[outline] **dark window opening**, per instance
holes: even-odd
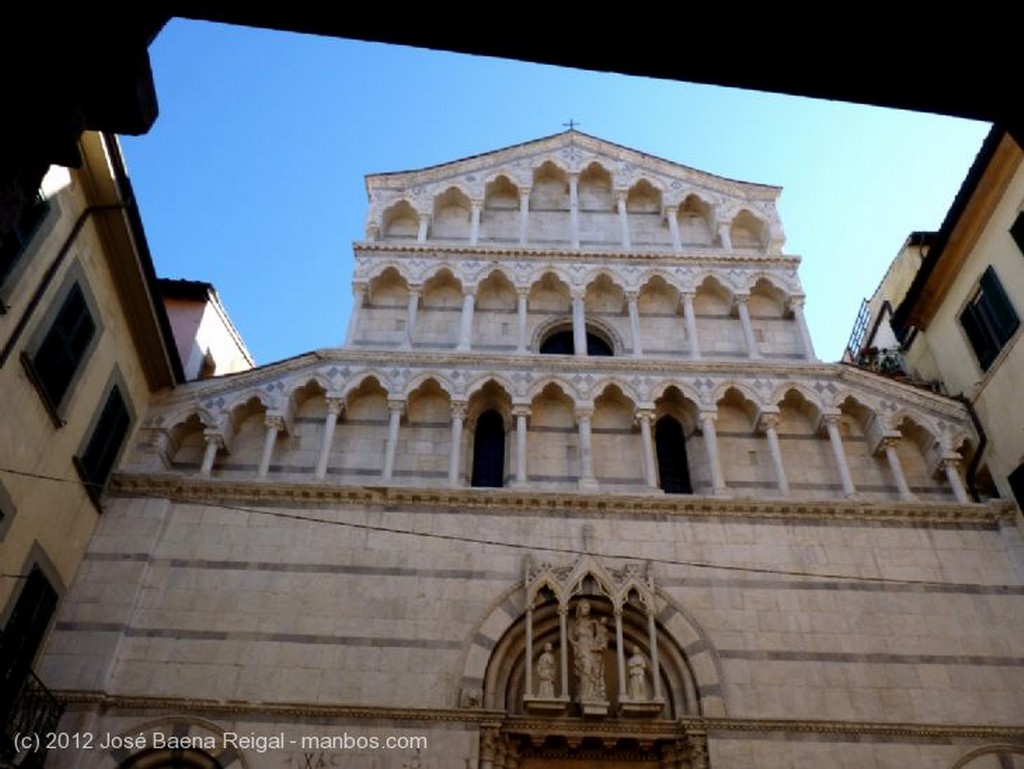
[[[1019,326],[1019,318],[993,268],[988,267],[979,282],[979,288],[967,304],[960,316],[960,321],[974,352],[983,371],[987,371]]]
[[[1019,508],[1024,512],[1024,464],[1021,464],[1007,477],[1013,494]]]
[[[26,579],[12,613],[0,637],[0,724],[4,724],[25,679],[29,676],[33,661],[42,643],[57,603],[57,594],[38,566],[34,566]]]
[[[571,329],[556,332],[550,335],[540,344],[540,354],[575,355],[574,333]],[[588,331],[586,335],[588,356],[612,357],[614,353],[611,345],[599,336]]]
[[[50,209],[50,204],[39,191],[32,204],[25,209],[18,221],[14,224],[13,229],[0,240],[0,283],[4,280],[11,271]]]
[[[39,384],[54,410],[59,406],[67,391],[95,333],[96,328],[80,286],[75,284],[66,298],[54,322],[32,360],[32,365]]]
[[[470,484],[474,487],[488,487],[499,488],[504,486],[505,435],[504,420],[496,410],[489,410],[481,414],[477,421],[474,439],[472,476]]]
[[[1010,229],[1011,236],[1016,243],[1019,250],[1024,254],[1024,211],[1018,212],[1018,214],[1013,224]]]
[[[689,471],[683,429],[679,422],[671,416],[662,416],[655,425],[655,441],[660,482],[660,486],[666,493],[679,494],[693,494]]]
[[[109,396],[84,453],[76,460],[79,470],[91,496],[97,498],[113,468],[118,453],[127,435],[130,423],[130,416],[118,387],[114,386]]]

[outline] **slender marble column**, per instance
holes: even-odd
[[[528,241],[529,206],[530,188],[521,189],[519,190],[520,212],[520,224],[519,241],[520,245],[526,245]]]
[[[721,243],[721,247],[726,250],[732,250],[732,245],[730,231],[730,224],[718,224],[718,232]]]
[[[748,305],[749,295],[736,295],[735,300],[742,327],[746,345],[748,357],[753,358],[761,358],[753,331]]]
[[[282,415],[276,415],[266,414],[265,419],[266,433],[258,471],[258,477],[265,478],[268,474],[274,447],[279,433],[284,428],[284,421]]]
[[[639,357],[643,355],[642,343],[639,319],[638,306],[638,292],[634,291],[628,291],[626,295],[628,311],[630,322],[633,351],[633,357]]]
[[[649,639],[651,662],[651,672],[653,687],[653,698],[656,700],[662,700],[662,693],[660,677],[660,667],[655,615],[655,608],[653,605],[648,608],[648,617]],[[656,600],[652,594],[651,599],[652,602]]]
[[[452,402],[451,407],[451,441],[449,463],[449,485],[458,486],[461,470],[461,448],[463,427],[466,410],[466,404],[462,402]]]
[[[216,456],[218,450],[224,446],[224,439],[222,435],[218,433],[209,431],[204,431],[204,435],[206,443],[203,457],[199,471],[199,475],[206,476],[211,475],[213,466]]]
[[[321,445],[314,477],[320,481],[325,478],[335,431],[338,418],[344,407],[344,400],[339,397],[328,396],[326,399],[327,409]]]
[[[848,497],[855,495],[856,491],[848,465],[838,425],[839,414],[825,414],[823,418],[829,437],[836,463],[840,474],[844,495]]]
[[[958,455],[943,457],[942,462],[946,476],[957,502],[961,504],[967,504],[971,501],[969,498],[962,481],[959,470],[960,460]]]
[[[392,480],[394,469],[398,440],[401,415],[405,407],[404,401],[394,400],[388,400],[389,413],[389,424],[387,440],[385,450],[385,460],[382,475],[382,479],[387,482]]]
[[[468,286],[464,288],[463,301],[460,323],[460,336],[456,350],[462,352],[471,350],[471,345],[474,307],[476,286]]]
[[[897,454],[896,445],[900,438],[895,436],[890,436],[883,439],[882,443],[888,464],[896,484],[900,500],[905,501],[911,501],[915,498],[909,487]]]
[[[471,222],[470,245],[478,245],[482,203],[481,201],[471,201]]]
[[[532,697],[535,695],[532,681],[533,667],[533,631],[532,606],[528,606],[526,613],[526,652],[525,687],[527,696]]]
[[[419,216],[419,224],[417,238],[417,243],[424,243],[427,239],[430,219],[430,215],[421,213]]]
[[[584,296],[585,289],[578,289],[572,295],[572,312],[574,347],[574,354],[577,356],[587,356],[587,347],[585,313]]]
[[[560,635],[560,670],[561,688],[560,695],[562,699],[568,699],[569,693],[568,662],[568,644],[567,617],[569,609],[568,604],[560,604],[558,608]]]
[[[597,482],[593,472],[591,430],[591,421],[593,412],[592,408],[577,408],[576,413],[579,432],[579,450],[580,472],[579,486],[583,489],[593,489],[597,487]]]
[[[358,332],[360,312],[366,297],[367,289],[367,284],[363,283],[353,283],[353,304],[348,323],[345,341],[345,346],[351,346]]]
[[[715,412],[702,412],[700,416],[708,458],[714,494],[718,495],[726,493],[726,488],[717,441],[715,423],[717,416]]]
[[[627,207],[626,205],[628,192],[619,190],[616,194],[616,200],[621,232],[621,245],[623,250],[630,250],[631,246]]]
[[[580,245],[578,185],[579,173],[571,173],[568,175],[570,196],[570,239],[572,249],[578,250]]]
[[[516,474],[515,483],[517,485],[527,485],[527,418],[530,412],[529,406],[513,406],[512,414],[516,419]]]
[[[422,290],[422,286],[410,286],[407,304],[406,338],[403,347],[409,349],[412,347],[418,307]]]
[[[680,253],[682,246],[678,220],[678,207],[671,206],[665,208],[665,214],[668,221],[671,237],[673,250]]]
[[[641,430],[642,453],[646,486],[650,489],[657,489],[656,469],[652,438],[651,424],[654,412],[648,409],[637,410],[637,416]]]
[[[623,622],[622,617],[623,611],[621,607],[615,607],[614,611],[616,640],[616,654],[618,673],[618,692],[620,701],[629,700],[628,685],[626,673],[623,632]]]
[[[789,304],[797,324],[804,356],[808,360],[816,360],[812,341],[806,321],[803,309],[804,301],[803,297],[796,297],[790,300]]]
[[[695,294],[690,292],[686,292],[682,294],[685,322],[687,334],[689,338],[689,351],[691,359],[700,359],[701,354],[698,336],[694,304]]]
[[[528,303],[529,287],[517,287],[517,353],[522,353],[526,352],[527,346],[527,333]]]
[[[781,417],[773,412],[761,415],[761,423],[767,437],[772,461],[776,476],[779,491],[782,496],[788,496],[790,492],[789,485],[786,476],[778,437],[776,429]]]

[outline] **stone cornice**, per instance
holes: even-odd
[[[107,489],[112,496],[138,496],[168,498],[179,502],[309,506],[332,505],[380,506],[511,515],[559,513],[586,517],[612,515],[659,519],[665,516],[803,522],[879,522],[907,526],[951,525],[994,526],[1013,520],[1013,503],[968,504],[841,500],[765,500],[655,494],[645,495],[575,492],[544,492],[519,489],[436,488],[404,486],[368,486],[252,479],[238,480],[183,475],[175,473],[117,473]]]
[[[160,713],[199,714],[209,717],[251,717],[256,715],[295,719],[362,719],[375,721],[447,723],[498,728],[511,733],[546,733],[554,731],[567,734],[622,736],[624,732],[636,737],[669,738],[702,732],[726,736],[730,733],[751,733],[774,734],[796,733],[841,736],[862,736],[922,738],[929,739],[1024,740],[1024,726],[1012,725],[887,722],[793,719],[716,718],[684,717],[676,721],[644,721],[611,719],[604,721],[507,717],[504,712],[479,709],[421,708],[303,703],[261,703],[184,698],[120,695],[94,691],[60,690],[53,693],[73,708],[99,707],[106,711],[156,711]]]
[[[520,164],[531,158],[543,157],[570,147],[581,148],[599,158],[614,160],[643,168],[654,173],[720,192],[753,200],[776,200],[781,192],[781,187],[737,180],[719,176],[575,131],[566,131],[546,137],[475,155],[419,169],[368,175],[365,180],[368,192],[390,189],[399,189],[437,183],[473,173],[482,174]]]
[[[660,266],[690,265],[706,267],[718,263],[730,267],[747,264],[761,269],[772,266],[794,269],[801,263],[801,257],[796,255],[728,252],[720,248],[692,249],[686,252],[676,252],[670,249],[656,250],[592,250],[510,244],[504,246],[463,244],[378,242],[356,241],[352,245],[356,258],[363,252],[373,252],[375,256],[396,258],[421,257],[436,257],[442,254],[447,258],[484,259],[511,258],[520,261],[592,260],[610,262],[635,261],[651,261]]]

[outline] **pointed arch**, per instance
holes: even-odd
[[[458,184],[453,184],[434,197],[431,224],[431,240],[461,241],[469,240],[470,236],[471,215],[472,207],[470,195]]]
[[[769,238],[769,230],[767,222],[748,208],[742,208],[731,221],[729,230],[730,238],[733,248],[766,248]]]
[[[686,245],[711,246],[715,241],[713,204],[709,201],[704,199],[699,193],[691,192],[685,196],[679,205],[676,214],[681,244]]]
[[[342,388],[341,395],[347,401],[352,394],[369,386],[376,386],[389,398],[404,397],[383,373],[373,368],[355,374]]]
[[[382,239],[414,240],[418,237],[420,213],[410,200],[403,198],[391,203],[382,211],[380,228]]]

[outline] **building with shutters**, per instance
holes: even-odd
[[[103,489],[153,393],[183,381],[164,309],[156,290],[153,267],[116,140],[111,136],[85,132],[76,146],[82,160],[80,169],[50,168],[33,206],[22,216],[12,234],[0,239],[0,453],[0,765],[19,755],[12,742],[15,734],[55,728],[61,707],[37,672],[40,651],[56,611],[76,573],[101,514]]]
[[[1024,153],[1014,139],[998,126],[991,130],[938,232],[912,234],[865,308],[865,335],[854,334],[846,357],[871,366],[888,359],[892,370],[913,380],[928,383],[936,390],[961,398],[972,407],[982,440],[967,470],[966,480],[979,494],[1015,499],[1019,510],[1024,508],[1024,420],[1017,418],[1018,384],[1024,376],[1024,349],[1018,344],[1024,307]]]
[[[1022,544],[1008,503],[972,501],[962,478],[981,440],[964,403],[908,382],[817,359],[804,321],[798,257],[788,254],[776,205],[780,188],[726,179],[571,130],[554,136],[418,170],[369,176],[365,240],[354,245],[355,304],[344,345],[156,394],[108,491],[104,514],[50,638],[42,671],[69,704],[62,728],[94,739],[94,748],[50,753],[55,767],[356,767],[368,769],[578,769],[586,765],[672,769],[822,766],[989,767],[1022,760],[1024,684]]]

